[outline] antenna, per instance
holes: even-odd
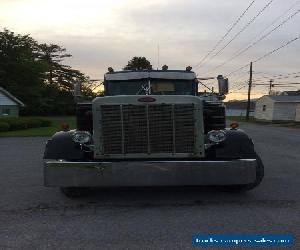
[[[160,69],[160,52],[159,43],[157,46],[157,70]]]

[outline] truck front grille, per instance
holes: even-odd
[[[108,155],[121,154],[125,155],[134,154],[154,154],[165,153],[170,154],[189,153],[193,153],[194,149],[195,131],[194,104],[153,104],[149,105],[101,105],[101,125],[102,155]]]

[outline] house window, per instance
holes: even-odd
[[[2,111],[2,115],[9,115],[10,113],[10,109],[3,109]]]
[[[265,111],[266,111],[266,105],[263,105],[263,106],[262,110]]]

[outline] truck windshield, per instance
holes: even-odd
[[[151,89],[150,93],[154,95],[195,95],[195,86],[194,81],[190,80],[184,80],[162,79],[150,79],[150,83]],[[143,95],[147,93],[148,83],[147,78],[142,80],[128,81],[106,81],[106,95]]]

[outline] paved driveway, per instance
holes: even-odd
[[[245,194],[229,194],[208,188],[143,188],[103,189],[76,200],[71,200],[65,197],[55,188],[46,188],[42,186],[42,157],[44,145],[48,138],[0,138],[0,249],[192,249],[191,243],[193,235],[198,233],[243,234],[292,234],[299,242],[300,238],[300,215],[299,211],[300,187],[300,130],[252,124],[242,124],[241,127],[247,131],[254,139],[257,149],[265,164],[266,171],[263,183],[257,189]],[[294,249],[300,249],[298,242]]]

